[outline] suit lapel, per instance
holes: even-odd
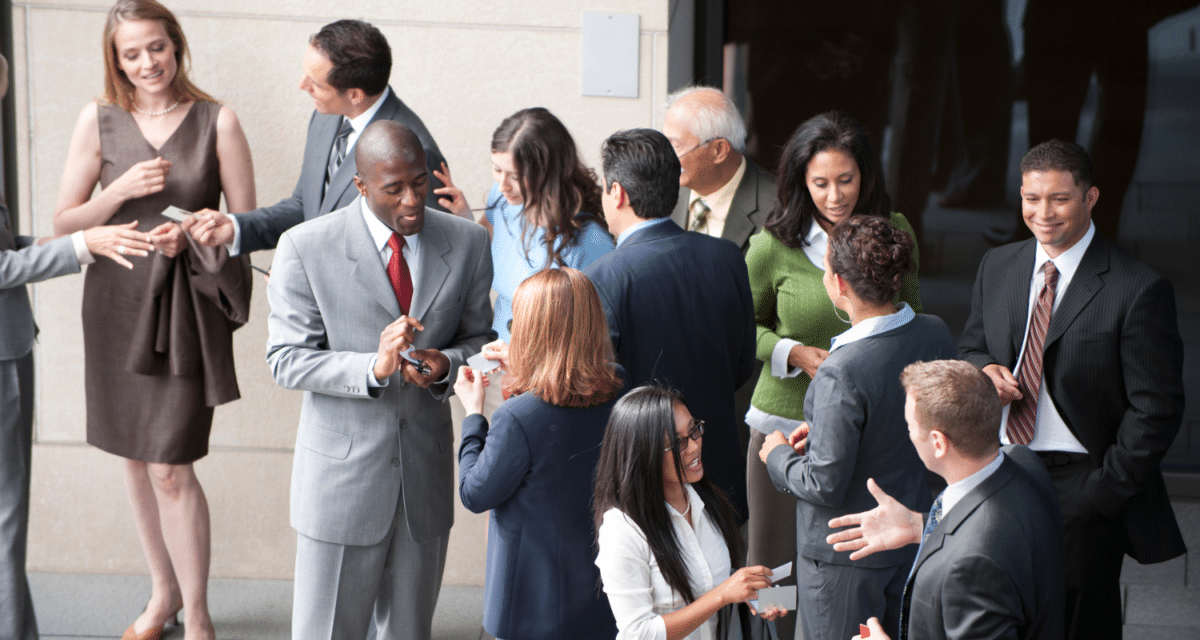
[[[1007,286],[1007,307],[1010,324],[1009,331],[1012,352],[1006,358],[1000,359],[1001,364],[1007,362],[1009,367],[1014,366],[1019,356],[1028,323],[1030,283],[1033,275],[1036,246],[1034,240],[1028,240],[1025,244],[1014,256],[1011,263],[1003,266],[1003,271],[1011,271],[1012,275],[1002,278]]]
[[[450,252],[452,248],[439,216],[446,215],[426,208],[424,227],[420,233],[419,275],[419,281],[414,283],[414,292],[409,316],[419,319],[423,318],[445,282],[451,270],[445,256]]]
[[[323,192],[325,175],[336,135],[341,125],[342,116],[318,115],[321,120],[314,131],[314,150],[320,152],[320,156],[312,159],[314,163],[314,173],[311,177],[309,188],[315,197],[313,201],[321,202],[316,215],[322,215],[330,212],[338,207],[331,206],[336,202],[336,197],[331,201],[330,196],[335,190],[332,182],[329,190]],[[345,160],[335,175],[335,179],[346,170],[346,164]]]
[[[751,215],[758,211],[760,204],[758,200],[758,186],[759,176],[753,164],[747,158],[747,164],[741,181],[736,190],[727,215],[722,235],[726,239],[733,241],[739,248],[744,245],[754,230],[754,226],[751,220]]]
[[[387,313],[392,318],[399,318],[400,310],[396,296],[364,219],[360,199],[356,199],[346,210],[346,215],[353,219],[346,221],[345,248],[345,256],[354,264],[353,271],[354,278]]]
[[[1079,315],[1082,310],[1104,285],[1100,274],[1108,271],[1109,249],[1106,239],[1096,233],[1084,255],[1058,307],[1052,314],[1045,341],[1047,345],[1060,337]]]

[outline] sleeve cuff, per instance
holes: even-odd
[[[75,255],[80,265],[87,265],[95,262],[95,258],[88,249],[84,236],[83,231],[78,231],[71,234],[71,239],[73,246]]]
[[[784,379],[797,377],[803,371],[798,367],[788,369],[788,357],[793,346],[803,346],[803,344],[795,340],[783,338],[775,346],[772,351],[771,358],[771,375],[778,378]]]
[[[381,382],[377,380],[373,372],[374,367],[377,361],[377,355],[372,355],[368,363],[366,374],[368,388],[380,388],[388,386],[390,378],[385,378],[385,380]]]
[[[239,220],[234,214],[227,216],[231,219],[233,228],[233,239],[225,245],[230,257],[234,257],[241,254],[240,247],[241,236]]]

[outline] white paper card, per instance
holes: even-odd
[[[467,366],[473,369],[478,370],[484,373],[488,373],[496,369],[500,366],[500,361],[487,359],[481,352],[468,358],[466,362]]]
[[[796,585],[775,587],[759,590],[759,597],[757,601],[751,601],[751,605],[760,613],[772,607],[776,607],[790,611],[795,610],[796,606]]]
[[[193,214],[175,206],[168,206],[162,213],[162,215],[176,222],[182,223],[188,217]]]

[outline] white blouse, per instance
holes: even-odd
[[[686,604],[682,596],[668,586],[640,528],[619,509],[613,508],[604,514],[598,534],[599,551],[596,561],[618,628],[617,640],[666,640],[666,629],[662,615],[683,608]],[[676,533],[695,597],[700,597],[728,578],[732,570],[727,546],[719,529],[705,511],[703,501],[690,485],[686,485],[687,496],[691,506],[693,525],[689,525],[686,518],[668,504],[667,508]],[[717,618],[715,614],[684,640],[716,640]],[[735,637],[740,637],[740,629],[735,629]]]

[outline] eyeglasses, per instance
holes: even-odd
[[[704,420],[694,420],[693,425],[686,436],[678,438],[675,447],[665,447],[663,452],[669,452],[676,448],[681,451],[687,449],[691,441],[700,442],[704,431]]]
[[[685,156],[689,154],[702,147],[707,145],[718,138],[711,138],[699,143],[686,151],[682,152],[682,153],[675,149],[678,158],[682,159]]]

